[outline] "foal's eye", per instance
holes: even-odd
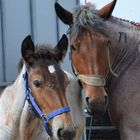
[[[72,45],[70,46],[71,50],[75,51],[77,49]]]
[[[33,83],[37,88],[40,88],[41,86],[41,82],[37,80],[34,80]]]

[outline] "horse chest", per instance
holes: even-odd
[[[111,117],[112,122],[118,127],[122,126],[122,122],[124,126],[127,126],[131,128],[135,127],[135,128],[139,129],[140,127],[140,118],[139,120],[140,112],[139,104],[140,96],[140,89],[138,79],[140,79],[136,77],[139,76],[135,73],[130,75],[129,73],[125,73],[127,74],[123,76],[127,76],[127,77],[120,79],[114,87],[110,88],[111,89],[109,92],[109,110]]]

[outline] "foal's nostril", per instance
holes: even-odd
[[[76,133],[75,130],[71,129],[73,130],[69,129],[60,128],[58,131],[58,137],[65,140],[71,140],[75,137]]]
[[[108,96],[105,96],[105,105],[109,104],[108,103]]]
[[[87,98],[85,99],[88,106],[89,104],[89,97],[85,97]]]
[[[60,138],[61,136],[61,132],[63,129],[64,128],[60,128],[57,132],[58,137]]]

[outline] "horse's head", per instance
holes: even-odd
[[[34,45],[31,39],[31,36],[27,36],[23,41],[22,44],[22,48],[21,50],[23,59],[26,66],[28,78],[28,82],[33,95],[38,105],[42,112],[46,115],[58,109],[69,105],[68,104],[66,97],[66,90],[69,80],[67,76],[61,68],[59,67],[58,62],[62,60],[66,53],[68,45],[68,41],[66,36],[64,34],[63,36],[56,46],[55,48],[49,48],[46,46],[38,46],[34,47]],[[58,115],[51,119],[48,123],[52,131],[54,139],[67,139],[72,140],[75,136],[75,130],[70,113],[71,112],[65,112],[63,113]]]
[[[103,26],[102,22],[106,21],[110,17],[116,2],[116,0],[113,1],[98,11],[94,9],[90,9],[94,7],[89,6],[81,6],[77,8],[73,14],[70,12],[66,10],[57,3],[55,5],[55,9],[58,16],[64,23],[69,25],[70,27],[68,31],[69,31],[70,37],[71,57],[72,65],[74,72],[77,76],[78,77],[85,92],[85,97],[87,104],[88,111],[95,116],[98,116],[103,113],[106,109],[108,101],[108,97],[106,92],[104,88],[106,81],[106,77],[108,73],[109,67],[109,52],[108,47],[110,43],[110,42],[106,34],[103,34],[102,27]],[[100,31],[96,30],[97,25],[100,29]]]

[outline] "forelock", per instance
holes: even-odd
[[[48,45],[40,45],[42,46],[37,45],[35,48],[34,58],[35,57],[37,59],[50,59],[50,60],[54,59],[54,55],[55,51],[54,53],[52,46]]]
[[[97,13],[97,11],[94,5],[83,5],[85,6],[80,6],[76,8],[73,14],[73,23],[74,23],[70,29],[69,32],[70,35],[74,34],[72,33],[76,34],[77,37],[80,33],[80,29],[83,27],[89,30],[91,30],[91,27],[95,32],[97,31],[101,33],[104,33],[105,25],[103,23],[103,19],[100,17],[99,16]]]

